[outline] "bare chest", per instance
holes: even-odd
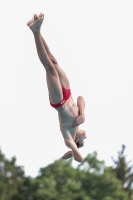
[[[78,117],[79,113],[79,109],[78,107],[74,102],[72,98],[71,98],[62,106],[64,106],[61,111],[58,111],[58,116],[60,125],[60,129],[65,140],[66,139],[71,139],[71,138],[75,139],[76,134],[77,130],[77,127],[73,128],[70,127],[70,124]]]
[[[78,117],[79,113],[79,109],[78,107],[74,102],[72,98],[70,98],[70,100],[69,98],[67,102],[66,100],[66,102],[60,109],[59,111],[58,109],[58,116],[60,124],[60,127],[66,127],[70,126],[70,125],[74,120],[74,119]]]

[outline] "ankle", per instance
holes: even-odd
[[[41,35],[40,30],[32,30],[33,34],[36,35]]]

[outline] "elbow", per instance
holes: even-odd
[[[79,102],[84,102],[85,104],[84,98],[81,96],[79,96],[78,99]]]
[[[83,99],[83,97],[81,96],[77,97],[80,99]]]

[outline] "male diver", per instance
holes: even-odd
[[[86,132],[83,130],[81,130],[77,127],[81,124],[84,123],[85,119],[84,109],[85,107],[85,102],[82,96],[77,97],[77,105],[73,100],[70,88],[70,84],[68,78],[65,73],[59,66],[57,61],[53,55],[51,54],[50,50],[40,32],[41,26],[44,19],[44,14],[41,13],[38,17],[35,13],[33,17],[27,24],[33,33],[35,41],[37,52],[40,60],[44,67],[46,71],[46,78],[49,95],[49,97],[50,105],[58,111],[58,116],[60,124],[60,130],[63,136],[66,146],[70,148],[72,150],[65,153],[62,157],[62,159],[67,159],[72,157],[73,156],[76,161],[81,162],[83,161],[83,158],[81,154],[78,149],[78,148],[82,147],[84,143],[84,139],[86,138]]]

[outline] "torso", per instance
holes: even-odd
[[[70,96],[68,100],[61,107],[55,109],[58,111],[58,116],[60,124],[60,129],[61,131],[66,145],[68,146],[67,144],[67,140],[72,140],[74,141],[75,139],[78,127],[77,126],[74,128],[70,127],[70,125],[75,119],[76,118],[77,118],[79,114],[79,110],[78,106],[74,103],[72,96]]]

